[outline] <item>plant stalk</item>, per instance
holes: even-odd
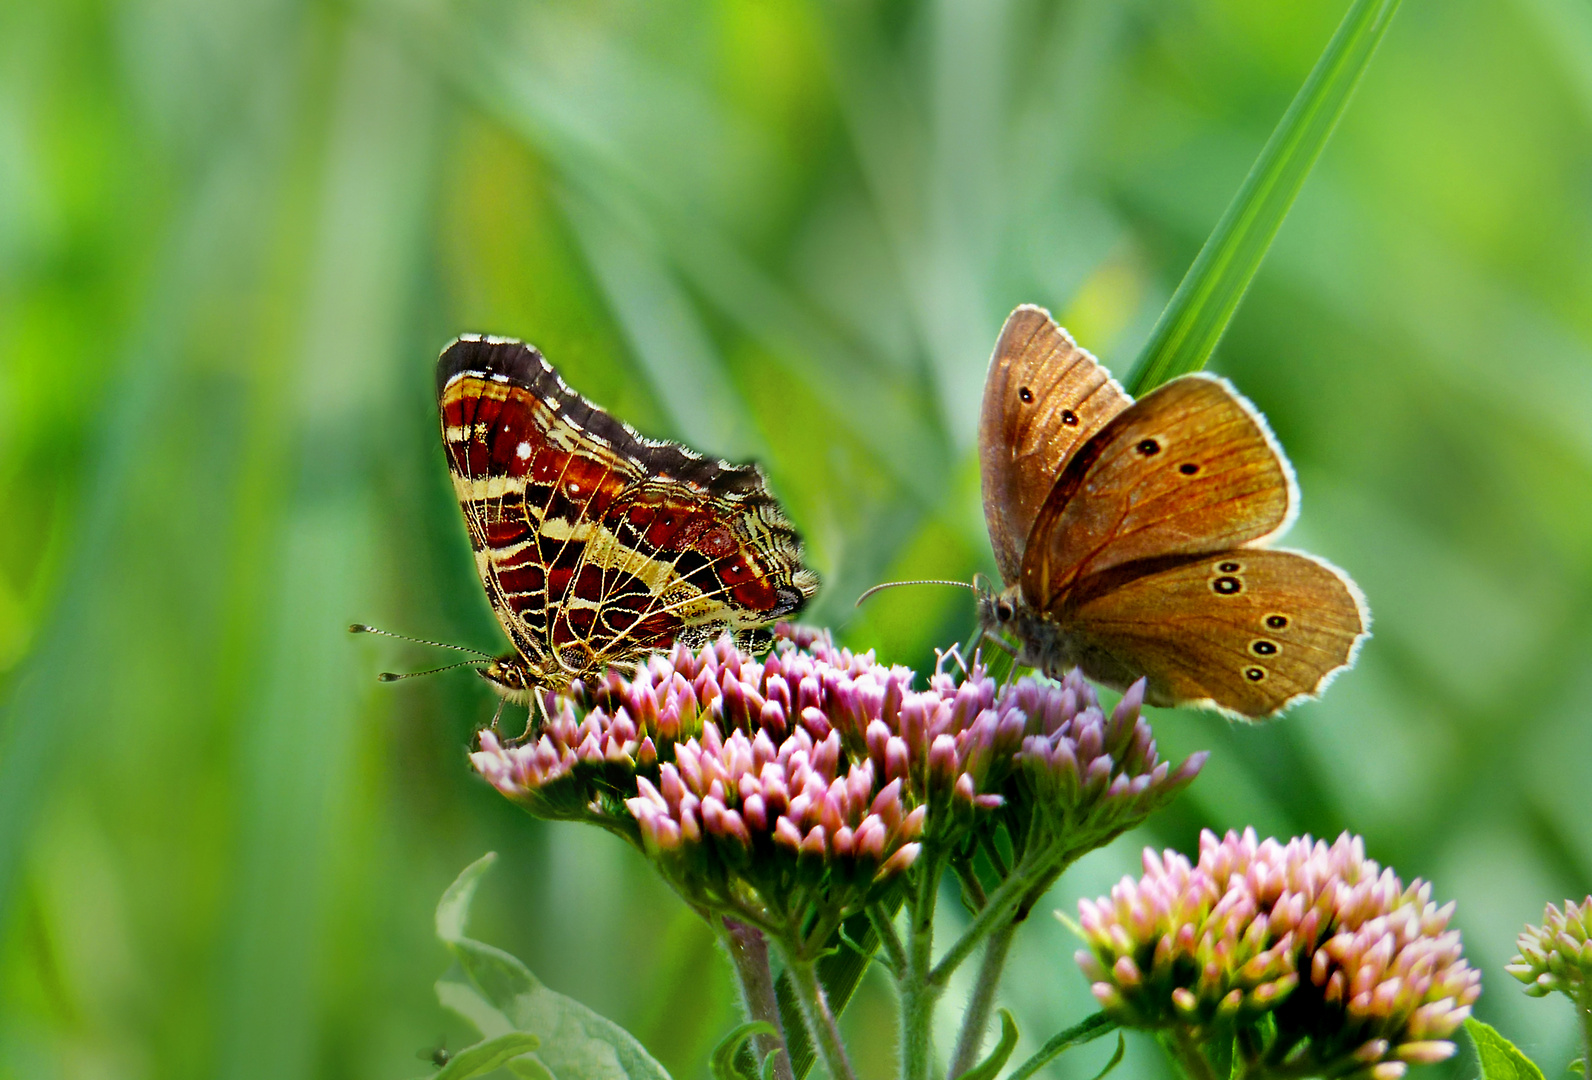
[[[796,996],[809,1032],[833,1080],[857,1080],[839,1034],[837,1022],[816,974],[814,961],[806,959],[799,960],[787,955],[787,968],[797,991]]]
[[[906,969],[898,985],[901,1012],[900,1055],[900,1080],[929,1080],[933,1062],[932,1018],[941,988],[932,980],[933,920],[943,859],[939,853],[930,851],[924,859],[916,890],[910,901],[908,936],[906,944]]]
[[[1583,1058],[1583,1073],[1586,1080],[1592,1080],[1592,988],[1588,988],[1583,991],[1582,999],[1576,1003],[1582,1036]]]
[[[1217,1080],[1216,1074],[1197,1043],[1185,1029],[1174,1027],[1167,1034],[1163,1041],[1174,1059],[1182,1069],[1188,1080]]]
[[[1011,924],[1014,913],[1038,881],[1047,877],[1047,872],[1036,873],[1019,865],[1007,879],[990,895],[987,903],[977,914],[962,934],[929,973],[929,980],[934,986],[942,988],[956,969],[972,952],[983,939],[1004,926]]]
[[[725,917],[722,921],[722,937],[735,969],[748,1019],[764,1021],[772,1025],[779,1034],[757,1034],[752,1039],[759,1069],[769,1054],[776,1054],[772,1068],[774,1080],[794,1080],[790,1056],[786,1046],[780,1011],[775,991],[767,941],[763,933],[755,928]]]
[[[967,1005],[948,1076],[955,1080],[976,1065],[983,1047],[995,996],[1017,927],[1016,921],[1010,921],[994,931],[986,941],[978,977]]]
[[[893,977],[899,982],[907,970],[908,960],[906,950],[895,931],[891,914],[886,910],[876,905],[871,905],[866,911],[886,957]]]

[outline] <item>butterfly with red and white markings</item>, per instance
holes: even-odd
[[[1120,689],[1143,676],[1150,704],[1203,706],[1249,720],[1275,714],[1298,700],[1318,695],[1335,674],[1351,665],[1369,627],[1369,611],[1349,575],[1314,556],[1265,547],[1291,525],[1299,501],[1293,471],[1260,414],[1226,380],[1198,373],[1171,380],[1136,402],[1040,308],[1024,305],[1009,316],[992,357],[982,405],[979,439],[982,489],[987,523],[1004,589],[980,592],[979,617],[983,632],[1014,637],[1017,661],[1055,676],[1074,665],[1095,681]]]
[[[438,362],[436,382],[447,461],[488,599],[514,650],[478,669],[504,699],[525,705],[539,691],[562,691],[578,678],[590,682],[610,666],[638,661],[677,642],[696,648],[729,633],[740,647],[757,650],[773,641],[768,624],[796,613],[817,589],[818,579],[803,563],[800,541],[757,466],[712,460],[676,443],[647,439],[570,389],[536,348],[515,340],[464,335],[446,347]]]

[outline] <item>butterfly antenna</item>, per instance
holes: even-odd
[[[421,671],[403,673],[383,672],[378,673],[377,680],[383,682],[394,682],[415,677],[426,676],[466,666],[478,665],[480,660],[465,660],[435,668]]]
[[[349,633],[368,633],[456,651],[472,653],[490,660],[494,658],[490,653],[468,647],[413,637],[384,630],[364,624],[354,623],[349,626]]]
[[[976,586],[968,582],[943,579],[919,579],[881,583],[866,590],[857,600],[855,606],[859,606],[872,595],[882,590],[899,586],[932,585],[953,586],[977,591]]]

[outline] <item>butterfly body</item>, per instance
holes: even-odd
[[[986,516],[1005,588],[980,597],[980,623],[987,630],[1012,636],[1018,661],[1055,676],[1076,665],[1094,680],[1120,689],[1143,676],[1152,705],[1197,704],[1247,718],[1265,717],[1319,692],[1336,672],[1351,664],[1369,624],[1363,601],[1349,577],[1316,557],[1266,547],[1291,524],[1299,503],[1292,470],[1260,414],[1224,380],[1199,373],[1172,380],[1136,402],[1040,308],[1024,306],[1010,316],[992,360],[981,417],[980,452]]]
[[[673,442],[647,439],[571,390],[536,349],[518,341],[464,336],[447,347],[438,362],[437,385],[444,448],[483,587],[514,650],[479,669],[502,697],[524,705],[540,690],[562,691],[577,679],[591,681],[613,665],[637,661],[678,641],[695,647],[728,633],[749,649],[771,638],[765,626],[798,610],[817,588],[817,577],[802,564],[800,542],[756,466],[713,461]]]

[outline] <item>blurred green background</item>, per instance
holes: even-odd
[[[0,0],[0,1078],[403,1078],[428,1071],[415,1052],[469,1033],[435,1005],[430,983],[447,963],[429,922],[442,887],[487,848],[505,855],[478,903],[477,935],[520,953],[547,982],[627,1024],[679,1078],[695,1078],[735,1011],[727,972],[706,930],[613,838],[528,819],[469,774],[463,748],[492,710],[489,689],[464,671],[385,688],[372,675],[444,661],[432,651],[343,633],[352,619],[493,649],[501,643],[474,575],[436,434],[430,365],[450,336],[472,329],[534,340],[577,388],[647,432],[766,465],[826,582],[811,618],[889,659],[922,665],[971,625],[968,597],[953,590],[897,590],[854,612],[857,592],[889,577],[990,572],[972,452],[977,397],[997,327],[1017,302],[1042,302],[1120,374],[1343,13],[1344,0],[481,0],[458,4],[271,0]],[[1200,827],[1365,835],[1371,854],[1450,898],[1488,989],[1479,1009],[1554,1071],[1573,1055],[1568,1005],[1528,1002],[1501,970],[1520,924],[1592,883],[1592,14],[1584,0],[1408,0],[1214,362],[1265,410],[1300,471],[1305,511],[1290,541],[1349,568],[1371,599],[1377,635],[1325,700],[1260,728],[1179,712],[1154,717],[1165,751],[1214,750],[1204,776],[1173,809],[1071,872],[1042,911],[1106,889],[1148,843],[1192,850]],[[1065,930],[1036,917],[1004,992],[1031,1047],[1090,1008]],[[875,974],[848,1017],[865,1077],[890,1069],[891,1003]],[[1088,1077],[1110,1052],[1103,1042],[1059,1060],[1048,1076]],[[1120,1076],[1159,1076],[1154,1047],[1139,1039]]]

